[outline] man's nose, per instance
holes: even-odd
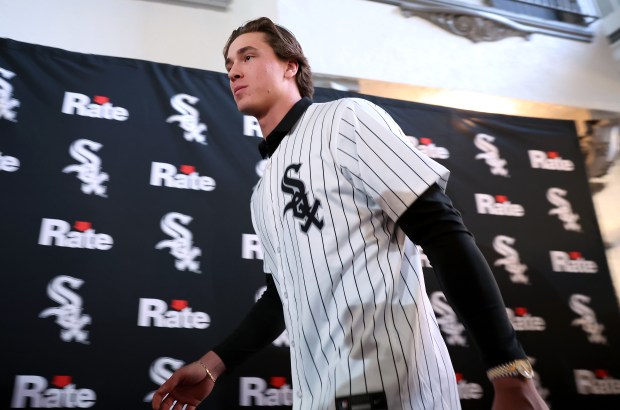
[[[241,78],[241,74],[240,71],[233,66],[230,70],[229,69],[228,76],[230,81],[234,81],[239,78]]]

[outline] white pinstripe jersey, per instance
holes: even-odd
[[[378,106],[361,99],[349,98],[331,102],[310,105],[270,158],[252,198],[252,221],[264,247],[264,270],[272,275],[281,299],[290,339],[294,409],[335,409],[335,397],[385,391],[389,409],[460,409],[454,371],[427,295],[418,251],[394,223],[416,198],[435,182],[445,189],[449,171],[415,149],[392,118]]]

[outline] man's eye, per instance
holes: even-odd
[[[251,55],[247,55],[246,57],[245,55],[245,61],[248,61],[254,58],[255,57]]]

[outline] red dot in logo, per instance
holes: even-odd
[[[459,382],[464,379],[463,374],[461,373],[455,373],[457,383],[458,382]]]
[[[432,139],[426,137],[422,137],[421,139],[420,137],[420,143],[424,145],[430,145],[432,143]]]
[[[573,252],[569,252],[569,255],[570,259],[575,260],[583,258],[581,252],[577,251],[571,251]]]
[[[527,314],[528,312],[527,308],[523,307],[518,307],[516,308],[515,309],[515,314],[519,316],[523,316]]]
[[[508,201],[508,197],[504,195],[496,195],[495,198],[497,203],[503,203]]]
[[[275,387],[278,388],[279,388],[286,384],[286,379],[285,377],[277,376],[272,376],[270,379],[270,384]]]
[[[94,96],[93,101],[96,103],[101,105],[106,103],[110,101],[109,97],[101,96]]]
[[[79,231],[83,232],[89,229],[91,229],[92,225],[92,223],[84,221],[76,221],[74,224],[74,228]]]
[[[559,156],[558,152],[547,152],[547,156],[549,159],[553,159],[559,157]]]
[[[55,375],[53,378],[51,383],[55,386],[62,388],[72,383],[72,378],[71,376],[61,375]]]
[[[602,378],[607,378],[609,375],[608,371],[604,369],[596,369],[594,373],[595,373],[596,377],[599,378],[604,379]]]
[[[187,165],[181,165],[179,168],[180,172],[181,172],[188,175],[194,172],[195,172],[195,166]]]
[[[172,300],[170,306],[174,309],[180,311],[185,308],[188,307],[188,302],[185,300]]]

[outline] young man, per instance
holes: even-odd
[[[454,371],[426,294],[418,251],[407,238],[423,247],[432,264],[445,293],[475,341],[494,387],[494,409],[547,409],[531,381],[532,371],[510,323],[500,294],[489,267],[444,190],[450,172],[412,147],[391,117],[380,108],[362,99],[347,99],[313,105],[310,68],[294,35],[264,17],[245,24],[231,34],[224,51],[231,90],[240,112],[257,117],[265,139],[259,146],[268,163],[251,201],[252,219],[264,249],[264,268],[267,274],[267,290],[235,332],[201,359],[176,371],[153,396],[153,409],[185,408],[192,410],[209,395],[220,375],[275,339],[286,327],[290,340],[294,408],[327,410],[355,408],[382,409],[460,409]]]

